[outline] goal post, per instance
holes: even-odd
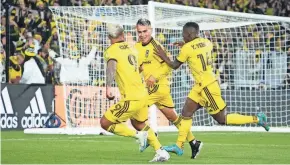
[[[259,112],[263,112],[268,115],[271,126],[271,131],[276,132],[289,132],[289,128],[290,120],[289,116],[290,102],[290,90],[287,84],[287,68],[290,64],[289,58],[290,18],[233,12],[184,6],[180,5],[175,5],[150,1],[148,6],[150,11],[153,11],[150,18],[153,23],[154,21],[155,35],[157,39],[169,32],[170,39],[162,43],[174,57],[180,51],[169,43],[182,39],[182,26],[187,22],[192,21],[197,22],[200,26],[201,32],[201,36],[209,39],[214,43],[213,58],[215,71],[220,82],[223,94],[228,106],[227,111],[230,113],[239,113],[249,115],[255,115]],[[177,112],[180,113],[186,97],[193,84],[193,80],[187,67],[182,68],[173,73],[171,88]],[[192,131],[265,131],[255,125],[235,126],[220,126],[207,114],[205,110],[199,110],[194,117]],[[169,129],[162,127],[163,131]],[[170,130],[175,129],[172,126]]]
[[[290,88],[287,82],[287,68],[290,64],[289,58],[290,18],[241,13],[168,4],[149,1],[149,5],[129,6],[57,7],[50,7],[57,27],[60,57],[58,61],[62,64],[63,102],[63,109],[67,123],[63,133],[81,134],[84,129],[86,134],[98,134],[104,131],[100,129],[99,120],[107,109],[118,101],[118,97],[115,101],[107,101],[105,93],[105,63],[103,57],[103,52],[109,45],[106,26],[111,23],[120,24],[124,27],[127,41],[131,44],[137,41],[135,25],[139,18],[148,18],[151,22],[153,30],[153,35],[167,50],[175,58],[178,54],[180,49],[172,45],[173,42],[182,40],[182,26],[189,21],[197,22],[200,26],[201,36],[210,39],[214,46],[212,57],[214,68],[222,89],[223,96],[227,103],[229,113],[239,113],[253,116],[259,112],[267,113],[271,127],[271,132],[289,132],[290,118]],[[186,98],[194,82],[186,63],[171,74],[171,92],[175,105],[176,112],[180,113]],[[263,129],[252,124],[239,126],[219,126],[204,109],[200,109],[194,115],[192,131],[264,131]],[[158,132],[170,132],[178,130],[162,116],[158,116]],[[114,93],[118,96],[118,91],[116,87]]]

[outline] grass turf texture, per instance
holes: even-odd
[[[154,152],[152,148],[148,148],[143,154],[138,151],[138,146],[134,139],[130,138],[115,136],[93,136],[89,135],[81,136],[57,135],[33,135],[25,134],[21,131],[1,131],[1,163],[8,164],[145,164],[154,157]],[[217,132],[205,133],[199,133],[195,133],[196,137],[204,142],[203,149],[198,158],[194,160],[190,159],[191,152],[188,144],[185,145],[185,152],[183,156],[177,156],[171,153],[171,160],[165,163],[174,164],[283,164],[290,163],[290,134],[274,133]],[[163,145],[173,144],[176,141],[177,133],[161,133],[159,137]]]

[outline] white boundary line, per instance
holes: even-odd
[[[17,141],[49,141],[53,140],[60,141],[68,141],[66,142],[73,141],[83,142],[96,143],[111,142],[115,143],[116,142],[121,142],[121,140],[103,140],[91,138],[81,138],[77,137],[73,138],[72,137],[68,139],[58,138],[16,138],[6,139],[2,139],[1,142],[12,141],[16,142]],[[207,146],[239,146],[256,147],[261,147],[265,146],[274,147],[290,147],[290,144],[242,144],[244,143],[239,144],[215,143],[206,143],[205,141],[204,145]]]

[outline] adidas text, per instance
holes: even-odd
[[[9,116],[6,114],[2,115],[1,116],[1,126],[2,130],[4,128],[17,128],[18,126],[18,118],[15,116]]]
[[[47,116],[45,117],[46,116],[36,115],[35,116],[33,115],[29,116],[26,116],[22,117],[21,122],[21,123],[22,128],[33,128],[37,127],[38,128],[43,126],[48,117]]]

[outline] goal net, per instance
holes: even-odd
[[[58,60],[62,65],[61,77],[64,103],[63,110],[65,114],[67,130],[86,130],[89,134],[93,129],[96,134],[100,129],[99,120],[107,109],[119,100],[107,101],[105,93],[105,64],[103,56],[103,52],[110,44],[107,38],[107,25],[112,23],[124,25],[126,39],[132,46],[137,39],[135,25],[138,19],[147,18],[151,21],[153,30],[153,37],[161,43],[175,59],[180,49],[172,45],[173,42],[182,40],[182,27],[186,22],[191,21],[199,23],[201,31],[201,36],[210,39],[214,46],[212,54],[215,71],[222,89],[223,96],[228,106],[227,113],[239,113],[247,115],[255,115],[259,112],[266,113],[272,126],[271,131],[288,131],[290,123],[290,99],[289,78],[289,55],[290,18],[285,18],[214,10],[158,3],[150,1],[148,5],[132,6],[114,6],[74,7],[51,7],[57,29],[60,51]],[[172,95],[177,113],[181,111],[187,96],[194,82],[186,63],[181,68],[172,72],[171,83]],[[264,131],[254,125],[233,126],[219,126],[207,113],[203,108],[195,112],[192,130],[197,131]],[[176,131],[173,125],[157,112],[157,123],[159,131]],[[118,89],[116,88],[115,93],[118,97]]]

